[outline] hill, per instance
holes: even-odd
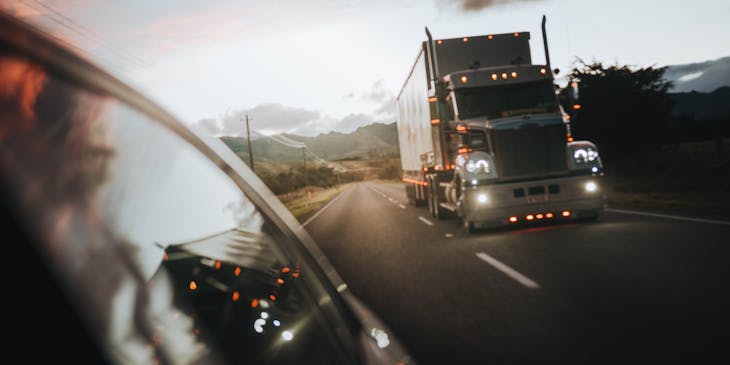
[[[355,131],[347,134],[336,132],[332,132],[312,137],[285,134],[264,138],[258,138],[252,141],[252,148],[255,161],[280,162],[302,160],[302,146],[306,146],[307,160],[318,158],[329,160],[360,159],[378,157],[398,157],[398,141],[396,123],[375,123],[366,126],[360,127]],[[244,138],[236,137],[220,137],[223,142],[245,161],[248,161],[248,147]]]
[[[673,82],[674,86],[671,92],[689,92],[693,91],[709,93],[723,86],[730,86],[730,57],[724,57],[719,59],[696,63],[669,66],[665,74],[666,79]]]

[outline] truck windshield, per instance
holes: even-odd
[[[551,81],[542,81],[525,84],[517,84],[456,90],[456,100],[460,119],[464,119],[485,116],[489,118],[497,118],[529,113],[536,113],[557,112],[558,108],[556,95]]]

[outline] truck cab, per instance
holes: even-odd
[[[570,132],[569,118],[558,103],[547,47],[543,17],[543,39],[547,56],[545,65],[533,64],[529,44],[530,32],[519,32],[433,40],[427,29],[428,40],[422,43],[419,54],[397,99],[399,140],[405,187],[408,198],[414,203],[427,202],[432,216],[440,218],[449,210],[460,219],[468,231],[475,228],[545,219],[596,218],[602,213],[604,201],[598,182],[603,167],[596,146],[586,141],[574,142]]]

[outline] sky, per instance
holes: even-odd
[[[639,66],[661,66],[706,61],[730,55],[730,2],[723,0],[488,0],[291,0],[269,1],[226,0],[212,1],[172,0],[145,1],[39,0],[0,0],[0,8],[42,29],[159,103],[186,124],[198,126],[216,135],[241,135],[245,129],[240,118],[248,113],[252,129],[264,134],[288,133],[311,136],[332,131],[347,133],[372,122],[395,122],[395,99],[414,61],[427,26],[436,39],[522,31],[530,31],[533,63],[545,63],[540,28],[541,16],[546,14],[551,63],[565,76],[578,59]]]

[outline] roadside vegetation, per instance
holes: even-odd
[[[605,168],[609,205],[620,207],[633,207],[651,210],[679,212],[703,216],[730,218],[727,203],[730,199],[730,114],[719,111],[719,100],[730,100],[727,95],[730,91],[728,87],[720,88],[709,94],[695,93],[670,93],[671,83],[664,79],[666,68],[618,66],[607,66],[597,62],[590,64],[581,62],[568,76],[580,80],[580,109],[572,113],[571,124],[575,140],[589,139],[598,145]],[[571,110],[567,102],[567,89],[560,93],[565,110]],[[701,107],[708,103],[715,109]],[[688,114],[687,110],[701,111]]]

